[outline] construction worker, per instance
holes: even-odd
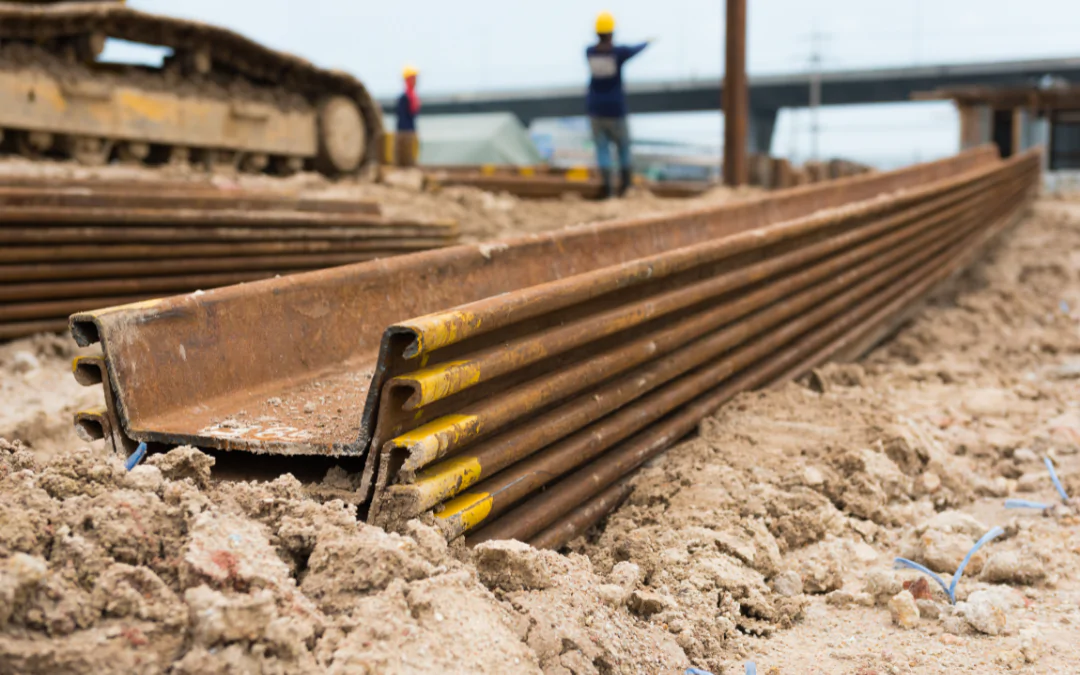
[[[396,131],[395,148],[396,162],[398,166],[408,167],[415,166],[417,160],[419,143],[416,131],[416,119],[420,109],[420,101],[416,91],[418,73],[417,69],[411,66],[406,66],[403,71],[405,90],[398,99],[396,109]]]
[[[630,141],[626,118],[628,113],[622,79],[622,67],[625,62],[645,49],[649,42],[630,46],[614,45],[613,40],[615,21],[610,12],[601,12],[596,20],[597,43],[586,48],[586,56],[591,76],[587,96],[587,112],[590,118],[592,134],[596,148],[597,162],[603,182],[605,198],[614,196],[610,144],[617,147],[621,179],[617,192],[620,197],[626,192],[631,180],[631,162]]]

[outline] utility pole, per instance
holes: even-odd
[[[821,103],[822,73],[821,33],[815,27],[811,37],[810,72],[810,90],[809,95],[811,138],[811,160],[816,161],[820,160],[819,153],[819,110]]]
[[[725,72],[722,92],[724,120],[723,176],[725,185],[733,187],[746,184],[748,180],[747,153],[749,102],[746,63],[747,0],[726,0]]]

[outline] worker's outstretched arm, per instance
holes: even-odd
[[[625,62],[639,53],[649,46],[649,42],[645,42],[635,45],[620,46],[616,47],[620,61]]]

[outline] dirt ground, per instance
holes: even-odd
[[[74,346],[51,335],[0,346],[0,517],[0,673],[111,673],[676,673],[691,666],[717,673],[742,673],[745,661],[755,661],[759,673],[1077,673],[1080,665],[1080,522],[1074,510],[1006,510],[1006,497],[1060,504],[1042,459],[1052,458],[1070,495],[1080,494],[1080,200],[1044,198],[1030,217],[894,337],[857,364],[828,365],[804,381],[741,396],[701,424],[698,434],[651,463],[637,478],[633,496],[600,528],[559,555],[512,542],[490,542],[473,551],[446,545],[436,531],[415,521],[401,534],[359,524],[350,505],[310,500],[290,475],[268,483],[218,483],[210,480],[212,458],[187,448],[152,457],[130,473],[99,447],[81,442],[68,430],[71,411],[93,404],[98,389],[82,389],[69,375]],[[619,204],[584,204],[516,205],[493,227],[526,231],[625,209],[637,213],[653,201],[642,196]],[[894,571],[893,556],[911,557],[948,577],[975,541],[994,525],[1005,532],[974,555],[957,587],[957,605],[913,571]],[[444,196],[430,196],[432,208],[452,210]]]

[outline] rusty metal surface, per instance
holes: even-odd
[[[1035,154],[1003,161],[985,147],[950,159],[885,174],[869,174],[801,187],[743,202],[654,217],[598,224],[476,246],[462,246],[74,315],[71,330],[81,345],[101,342],[111,400],[106,426],[119,447],[138,441],[249,452],[365,458],[360,500],[371,500],[367,518],[389,526],[431,509],[450,537],[470,532],[473,539],[513,530],[521,538],[555,543],[582,530],[620,491],[598,498],[640,463],[639,459],[679,438],[669,419],[700,420],[703,400],[713,401],[803,366],[909,288],[919,288],[974,249],[993,223],[1024,208],[1038,172]],[[610,462],[603,482],[566,490],[588,463]],[[526,517],[527,505],[546,499],[540,515]]]
[[[724,184],[733,187],[746,184],[748,179],[747,146],[749,133],[748,122],[750,104],[746,65],[747,35],[747,0],[725,0],[725,66],[722,93],[722,105],[724,122],[723,171]]]
[[[264,210],[379,215],[379,207],[375,202],[330,198],[309,197],[270,192],[243,190],[226,190],[197,184],[190,186],[174,182],[154,181],[142,184],[130,182],[99,185],[95,182],[58,184],[37,179],[10,186],[0,179],[0,207],[58,207],[150,209],[162,210],[197,209],[226,209],[246,211]]]
[[[459,234],[454,221],[408,221],[382,217],[373,203],[243,190],[222,190],[207,184],[156,183],[156,190],[145,187],[129,190],[95,181],[60,189],[47,188],[47,178],[0,187],[0,340],[66,326],[65,316],[85,309],[195,291],[452,245]],[[86,417],[81,426],[93,425]]]

